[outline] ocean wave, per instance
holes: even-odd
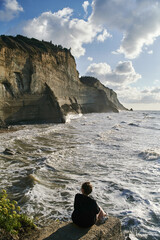
[[[119,131],[122,126],[119,124],[115,125],[111,128],[113,129]]]
[[[111,116],[107,116],[107,119],[112,120]]]
[[[137,199],[137,196],[133,196],[136,194],[134,193],[128,189],[122,189],[121,192],[122,190],[122,194],[120,194],[126,198],[126,201],[132,202],[137,201],[138,197]]]
[[[158,193],[160,153],[159,143],[160,131],[152,128],[160,128],[160,115],[149,114],[157,118],[144,118],[143,112],[134,112],[125,112],[117,114],[112,113],[79,115],[69,116],[68,124],[52,124],[17,126],[17,131],[0,134],[1,145],[0,148],[0,169],[1,173],[0,180],[1,187],[5,188],[12,197],[16,200],[24,212],[31,216],[39,216],[38,224],[43,224],[50,219],[66,219],[70,217],[73,207],[74,196],[84,181],[91,181],[95,189],[93,193],[96,200],[109,214],[120,218],[131,239],[148,240],[159,240],[159,193]],[[6,155],[2,152],[7,148],[13,152],[13,155]]]
[[[154,128],[153,126],[143,126],[143,128],[152,130],[156,130],[157,131],[158,130],[159,132],[160,129],[158,124],[157,128],[154,124]]]
[[[130,228],[134,226],[134,227],[140,225],[141,223],[138,219],[131,217],[126,217],[124,221],[123,222],[124,225],[128,228]]]
[[[83,114],[68,114],[66,117],[65,121],[67,122],[65,123],[70,123],[71,121],[71,120],[79,118],[83,116]]]
[[[153,161],[160,160],[160,150],[156,149],[155,150],[149,149],[148,149],[144,151],[140,153],[139,152],[139,157],[140,157],[145,160],[149,161]]]

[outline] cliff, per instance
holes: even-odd
[[[104,87],[98,80],[85,78],[86,77],[79,79],[79,74],[76,69],[76,64],[74,59],[69,50],[60,46],[53,45],[51,42],[39,41],[35,39],[30,39],[19,35],[16,37],[2,35],[0,38],[0,125],[7,124],[14,124],[22,122],[53,122],[57,123],[61,122],[65,122],[65,116],[69,113],[80,113],[103,112],[113,111],[118,113],[118,110],[126,110],[118,101],[116,94],[113,90]]]
[[[124,240],[124,237],[121,231],[121,225],[120,221],[116,218],[112,217],[108,217],[110,218],[103,224],[99,225],[100,226],[95,225],[90,228],[85,229],[77,227],[77,226],[72,223],[64,222],[59,222],[53,221],[52,224],[45,228],[33,231],[32,233],[25,236],[23,236],[23,240],[31,240],[29,239],[36,240],[53,240],[51,239],[58,240],[100,240],[98,239],[105,240]]]
[[[93,77],[87,76],[85,76],[80,78],[80,81],[87,86],[91,87],[89,88],[94,88],[97,92],[97,96],[99,96],[99,101],[97,101],[98,109],[97,107],[97,112],[107,112],[111,111],[118,112],[118,110],[127,110],[119,101],[117,97],[117,95],[113,90],[106,87],[97,79]],[[96,112],[96,109],[95,110]]]

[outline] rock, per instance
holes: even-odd
[[[96,105],[97,109],[97,112],[106,112],[110,111],[113,112],[117,112],[120,110],[127,110],[119,101],[117,97],[117,95],[113,90],[106,87],[97,79],[93,77],[85,76],[86,77],[81,77],[80,80],[82,83],[90,87],[90,88],[94,88],[97,92],[97,95],[99,95],[99,100],[97,101],[98,107]],[[95,105],[94,107],[95,111],[96,111]]]
[[[14,155],[16,153],[11,150],[7,148],[3,151],[3,154],[8,155]]]
[[[10,149],[6,148],[2,153],[6,155],[11,155],[20,154],[22,153],[18,151],[14,151]]]
[[[121,231],[121,224],[119,220],[117,218],[113,217],[109,217],[107,221],[103,224],[98,226],[95,225],[90,228],[84,229],[86,228],[80,228],[78,227],[74,224],[70,222],[61,222],[53,221],[53,223],[49,226],[39,230],[36,230],[27,236],[23,236],[23,240],[31,240],[29,239],[36,240],[124,240],[124,237]]]
[[[117,112],[120,110],[126,110],[118,101],[116,93],[112,90],[104,86],[97,80],[83,78],[79,79],[79,74],[76,68],[75,60],[68,49],[56,46],[51,43],[34,39],[30,39],[19,35],[16,37],[2,35],[0,38],[0,121],[6,124],[28,123],[49,122],[61,123],[65,122],[65,116],[69,113],[75,113],[110,112]]]
[[[4,130],[8,129],[8,128],[7,124],[0,119],[0,130]]]

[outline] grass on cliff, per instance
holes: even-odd
[[[41,41],[37,40],[39,39],[32,38],[28,38],[24,36],[20,35],[18,35],[15,37],[11,36],[1,35],[0,38],[0,49],[4,46],[6,46],[12,49],[20,49],[24,51],[24,52],[28,51],[31,54],[38,52],[42,53],[43,52],[49,52],[56,53],[59,51],[70,52],[68,51],[71,51],[66,48],[64,48],[60,45],[55,45],[51,42],[53,41],[48,42],[43,40]]]
[[[16,201],[11,201],[7,196],[7,194],[5,190],[2,190],[1,194],[0,192],[0,240],[1,238],[2,240],[1,235],[11,236],[15,236],[16,237],[20,234],[24,233],[25,232],[30,232],[31,230],[36,228],[36,226],[30,218],[24,214],[20,213],[20,207],[18,206]]]

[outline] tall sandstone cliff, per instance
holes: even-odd
[[[76,69],[76,64],[74,59],[69,50],[45,41],[39,41],[35,39],[30,39],[19,35],[16,37],[8,36],[0,36],[0,120],[1,124],[15,124],[21,122],[52,122],[59,123],[65,121],[65,116],[69,113],[81,113],[102,112],[106,112],[110,111],[117,112],[120,110],[126,110],[118,101],[116,93],[112,90],[103,86],[97,79],[85,77],[79,79],[79,75]]]

